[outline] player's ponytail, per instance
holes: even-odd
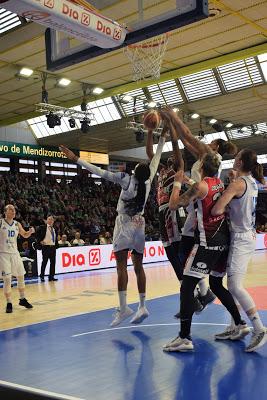
[[[241,152],[240,157],[241,162],[242,160],[242,170],[245,172],[251,172],[252,176],[259,182],[263,184],[265,183],[265,181],[263,173],[263,169],[262,165],[257,162],[257,155],[255,151],[248,149],[243,149]]]
[[[126,211],[129,216],[133,216],[141,212],[143,209],[145,203],[146,191],[146,186],[145,182],[149,179],[150,175],[150,169],[148,164],[141,163],[140,162],[135,169],[134,175],[138,182],[137,192],[136,196],[132,199],[123,201],[126,203]]]

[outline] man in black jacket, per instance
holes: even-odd
[[[50,260],[50,266],[49,281],[55,281],[59,280],[54,277],[55,271],[56,254],[56,250],[58,247],[57,233],[53,226],[54,222],[54,218],[52,215],[48,215],[45,225],[40,226],[37,232],[37,244],[41,247],[42,253],[42,261],[40,277],[42,283],[46,280],[44,278],[45,270],[48,260]]]

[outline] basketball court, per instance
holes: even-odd
[[[27,400],[31,394],[38,398],[87,399],[93,398],[99,400],[105,399],[107,395],[113,399],[191,399],[197,394],[198,399],[223,399],[227,398],[250,399],[252,395],[263,400],[267,394],[265,374],[267,366],[267,350],[266,346],[253,353],[245,353],[244,349],[248,339],[236,342],[228,341],[214,341],[214,334],[224,330],[229,321],[229,315],[221,305],[217,303],[210,305],[200,315],[194,316],[192,329],[195,351],[188,353],[163,353],[162,346],[177,335],[179,328],[179,322],[173,318],[178,306],[178,285],[172,268],[167,262],[158,265],[150,264],[146,266],[148,286],[148,308],[151,315],[140,325],[131,325],[128,320],[115,328],[109,327],[117,302],[117,296],[115,288],[116,274],[115,269],[75,274],[60,275],[58,283],[51,283],[27,285],[27,297],[32,300],[34,306],[33,310],[24,310],[15,305],[13,314],[9,315],[2,314],[0,338],[1,349],[0,362],[1,388],[17,390]],[[267,280],[266,267],[267,255],[265,251],[257,251],[249,268],[246,284],[255,300],[263,320],[267,325],[267,309],[266,294]],[[134,271],[130,267],[129,276],[129,302],[133,308],[137,309]]]
[[[267,53],[267,1],[254,1],[156,0],[105,0],[88,2],[84,0],[63,1],[2,0],[0,6],[23,17],[25,25],[19,38],[14,31],[2,45],[0,70],[4,77],[0,82],[1,91],[6,98],[1,99],[0,127],[36,118],[51,111],[43,93],[49,93],[49,102],[60,107],[76,107],[85,102],[96,103],[106,98],[119,109],[122,117],[94,128],[93,133],[73,131],[37,136],[39,145],[57,146],[63,143],[68,147],[108,154],[116,158],[120,151],[140,147],[134,134],[143,127],[136,115],[144,112],[144,103],[154,100],[157,107],[165,105],[179,106],[193,133],[198,136],[203,122],[189,119],[198,108],[205,118],[213,115],[223,122],[233,121],[238,128],[266,120],[267,79],[259,68],[258,54]],[[117,278],[116,269],[60,274],[58,282],[34,283],[26,286],[26,295],[33,305],[33,310],[22,309],[15,301],[18,292],[13,287],[14,313],[6,314],[1,301],[0,336],[0,394],[3,399],[136,400],[246,400],[267,398],[267,345],[252,353],[244,352],[249,339],[237,341],[214,341],[214,335],[229,325],[229,314],[217,300],[201,313],[193,317],[192,334],[195,350],[187,353],[164,353],[161,347],[179,334],[180,322],[173,317],[179,309],[179,284],[170,263],[146,264],[148,317],[141,325],[131,325],[128,319],[114,329],[109,327],[118,302],[116,286]],[[254,299],[263,323],[267,326],[267,250],[257,250],[253,256],[246,279],[246,287]],[[195,74],[204,74],[209,70],[216,83],[209,98],[203,100],[194,94],[200,90],[195,86],[189,96],[185,89],[186,83],[177,79]],[[232,72],[237,83],[245,73],[248,83],[229,91],[222,78],[224,72],[217,68],[237,62]],[[129,266],[128,304],[135,310],[139,307],[134,270]],[[267,154],[266,143],[255,135],[256,127],[249,137],[242,138],[242,144]],[[17,67],[26,64],[35,69],[35,82],[18,79]],[[63,90],[58,88],[58,79],[65,76],[72,80],[72,86]],[[98,84],[106,91],[98,96],[92,89]],[[131,97],[128,103],[123,100],[124,94]],[[43,98],[37,114],[34,108]],[[175,101],[167,94],[174,91]],[[27,19],[36,23],[26,26]],[[207,125],[208,134],[214,131]],[[201,90],[205,91],[205,80]]]

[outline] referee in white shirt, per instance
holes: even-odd
[[[54,222],[54,218],[52,215],[48,215],[45,225],[40,226],[37,232],[37,241],[39,246],[40,244],[42,251],[42,261],[40,277],[41,282],[45,281],[44,277],[46,266],[49,259],[50,261],[50,266],[49,281],[55,281],[59,280],[54,277],[55,273],[56,249],[58,248],[57,233],[53,226]]]

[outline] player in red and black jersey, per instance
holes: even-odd
[[[178,146],[178,141],[177,136],[172,124],[165,124],[164,129],[170,132],[173,150],[173,156],[168,159],[166,164],[161,163],[159,167],[159,175],[157,181],[157,200],[159,208],[159,222],[161,239],[167,255],[168,259],[172,265],[178,280],[181,281],[183,274],[183,269],[179,257],[179,244],[181,239],[182,219],[186,216],[182,207],[174,211],[169,209],[169,200],[173,188],[174,176],[179,169],[184,169],[184,162]],[[149,159],[153,159],[153,132],[148,130],[148,136],[146,146],[147,155]]]
[[[164,351],[184,351],[193,350],[193,345],[190,334],[191,328],[191,323],[194,310],[194,290],[200,279],[208,275],[211,289],[231,314],[237,327],[242,325],[243,322],[233,298],[229,291],[223,287],[222,278],[226,270],[226,265],[228,253],[229,237],[229,233],[226,218],[224,213],[214,218],[211,213],[212,208],[223,191],[223,183],[216,176],[220,163],[215,154],[207,154],[202,158],[200,169],[202,179],[199,183],[195,183],[187,192],[180,196],[181,185],[184,180],[184,175],[183,171],[178,171],[175,176],[175,180],[172,194],[169,203],[170,209],[175,209],[180,206],[185,206],[191,201],[197,201],[197,234],[196,242],[187,260],[184,273],[180,296],[181,308],[181,329],[178,337],[164,346]]]

